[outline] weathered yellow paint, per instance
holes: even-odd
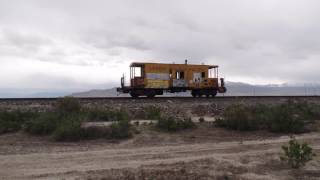
[[[146,88],[168,88],[169,86],[169,81],[167,80],[155,80],[147,79],[146,82],[147,82],[146,84]]]
[[[197,88],[218,87],[218,79],[216,78],[208,78],[208,72],[209,68],[215,67],[219,67],[218,66],[212,65],[204,65],[182,64],[171,64],[151,63],[133,63],[131,64],[143,66],[143,74],[152,73],[166,73],[170,74],[170,80],[165,80],[149,79],[145,78],[144,83],[146,88],[165,88],[172,87],[173,85],[173,79],[176,79],[176,72],[184,72],[184,78],[183,78],[187,83],[188,87],[195,88]],[[203,73],[204,71],[205,75],[206,76],[200,78],[200,82],[195,82],[194,79],[194,73]]]

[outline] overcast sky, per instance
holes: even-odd
[[[171,62],[183,63],[185,58],[191,63],[198,64],[202,63],[219,65],[221,74],[229,81],[238,81],[261,84],[276,83],[320,83],[320,0],[312,0],[191,0],[113,0],[16,0],[0,0],[0,89],[16,88],[21,89],[81,89],[108,88],[118,85],[122,72],[126,72],[131,61]]]

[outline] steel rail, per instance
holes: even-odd
[[[320,100],[320,96],[217,96],[213,98],[208,98],[204,97],[198,98],[186,96],[160,96],[158,97],[151,98],[143,97],[136,98],[128,97],[76,97],[77,99],[82,100],[124,100],[128,99],[128,100],[132,99],[137,100],[144,100],[163,99],[167,100],[174,99],[192,99],[196,100],[207,99],[213,99],[211,100],[218,99],[259,99],[278,98],[284,98],[291,99],[296,98],[300,99],[307,98],[319,98]],[[63,97],[54,97],[52,98],[0,98],[0,101],[54,101],[59,99]]]

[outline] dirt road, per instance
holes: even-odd
[[[149,176],[148,173],[159,179],[165,178],[165,174],[170,171],[179,177],[183,177],[178,173],[187,174],[189,178],[218,179],[224,177],[250,179],[288,179],[291,177],[297,177],[296,171],[291,173],[290,168],[286,167],[279,161],[280,145],[289,141],[289,136],[282,136],[282,137],[263,140],[257,140],[211,143],[201,143],[174,145],[144,147],[122,148],[114,148],[73,152],[53,152],[22,154],[0,155],[0,177],[3,179],[33,179],[37,178],[42,179],[99,179],[103,177],[110,179],[127,179],[141,177],[141,171],[145,171],[143,176]],[[304,178],[305,176],[309,179],[320,177],[320,161],[318,157],[302,170],[299,171],[298,177]],[[316,152],[320,151],[320,133],[313,133],[297,136],[297,138],[311,143]],[[164,171],[163,176],[156,173],[154,171]],[[169,176],[174,179],[175,176]],[[208,167],[208,171],[204,170]]]

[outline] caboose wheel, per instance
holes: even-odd
[[[198,91],[192,90],[191,94],[193,97],[197,97],[198,93],[196,92]]]
[[[215,97],[217,95],[217,91],[215,90],[214,89],[211,93],[212,97]]]
[[[155,94],[148,94],[147,96],[148,98],[152,98],[155,97]]]
[[[152,98],[155,97],[156,93],[155,90],[147,90],[144,92],[145,94],[148,98]]]
[[[139,95],[133,92],[130,92],[131,97],[136,98],[140,97],[139,96]]]

